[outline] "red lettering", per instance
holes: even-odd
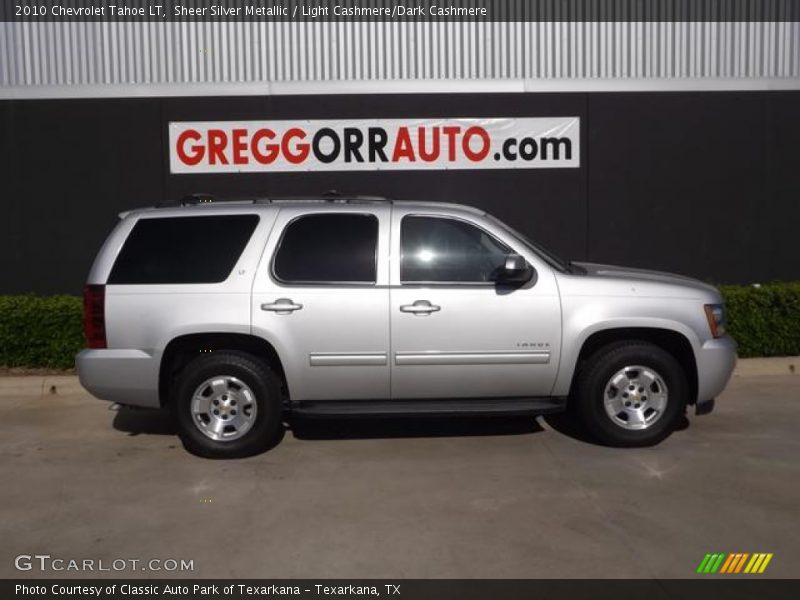
[[[456,160],[456,136],[461,132],[461,128],[457,126],[451,126],[445,127],[443,129],[444,134],[448,137],[448,160],[452,162]]]
[[[408,129],[407,127],[401,127],[398,131],[392,158],[392,162],[399,162],[400,158],[405,158],[412,162],[416,160]]]
[[[418,127],[419,145],[418,151],[421,159],[426,162],[432,162],[438,159],[440,154],[440,127],[432,127],[432,148],[431,153],[427,152],[425,140],[426,136],[426,127]]]
[[[270,129],[264,128],[257,131],[251,138],[251,152],[256,161],[261,164],[270,164],[275,161],[279,154],[279,148],[278,144],[265,143],[264,148],[265,152],[263,154],[258,144],[264,139],[271,140],[275,138],[275,132]]]
[[[233,163],[237,165],[245,165],[249,163],[249,158],[245,153],[247,149],[247,144],[244,140],[248,133],[246,129],[233,129],[232,132]]]
[[[462,150],[464,154],[470,161],[477,162],[484,159],[490,151],[491,143],[488,133],[484,128],[477,126],[471,126],[465,132],[462,141]],[[482,142],[482,146],[480,150],[474,153],[470,145],[470,139],[474,136],[479,137]]]
[[[225,165],[229,164],[224,152],[227,145],[227,136],[225,131],[217,129],[209,129],[207,133],[208,137],[209,164],[217,164],[217,159],[221,164]]]
[[[176,148],[176,152],[180,160],[185,164],[191,166],[199,164],[205,156],[205,146],[197,144],[189,146],[189,153],[187,153],[186,144],[188,140],[199,141],[202,137],[200,133],[193,129],[187,129],[180,134],[177,140]]]
[[[289,143],[293,138],[302,139],[306,138],[306,133],[298,128],[290,128],[284,135],[281,142],[281,150],[287,161],[293,164],[297,164],[303,162],[309,154],[310,148],[308,143],[299,143],[295,145],[296,153],[292,153]]]

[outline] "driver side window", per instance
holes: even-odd
[[[401,226],[401,283],[437,282],[442,283],[484,283],[494,281],[506,258],[511,251],[508,247],[480,228],[459,220],[442,217],[408,216],[403,218]]]

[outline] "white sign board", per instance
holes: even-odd
[[[174,122],[169,123],[170,167],[172,173],[212,173],[403,170],[579,168],[580,146],[580,121],[579,117],[501,118],[391,119],[262,121]]]

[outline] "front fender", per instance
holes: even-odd
[[[552,396],[565,396],[569,394],[574,374],[582,348],[588,339],[596,333],[618,329],[654,329],[670,331],[682,335],[690,344],[696,361],[702,344],[694,329],[682,322],[664,318],[640,317],[628,317],[624,318],[611,318],[589,323],[565,322],[562,344],[562,350],[559,369],[553,389]]]

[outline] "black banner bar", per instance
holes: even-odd
[[[278,22],[362,21],[399,22],[638,22],[705,22],[734,21],[739,22],[800,21],[800,3],[796,0],[4,0],[0,5],[0,20],[10,22],[180,22],[226,21]]]
[[[800,596],[800,580],[773,580],[732,576],[692,580],[287,580],[102,580],[0,580],[0,596],[3,600],[28,598],[41,600],[94,599],[105,600],[138,598],[184,600],[214,599],[229,600],[260,598],[276,600],[370,600],[375,598],[399,600],[674,600],[794,600]]]

